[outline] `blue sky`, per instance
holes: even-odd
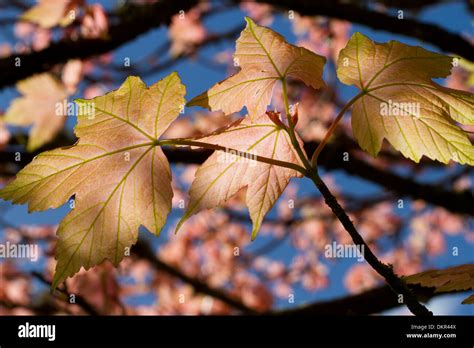
[[[154,83],[172,71],[178,71],[187,89],[188,100],[226,77],[225,69],[213,69],[192,60],[183,60],[170,69],[161,71],[144,79],[147,84]],[[464,33],[473,32],[469,15],[461,2],[436,6],[419,14],[418,19],[436,24],[451,31]],[[5,202],[0,202],[0,209],[6,212],[5,219],[12,224],[57,224],[68,211],[68,205],[58,209],[40,213],[28,214],[26,206],[15,206]],[[121,64],[124,57],[129,57],[132,63],[151,52],[166,41],[166,29],[160,28],[149,32],[131,43],[123,46],[114,52],[114,61]],[[343,276],[348,267],[353,264],[354,260],[343,260],[331,265],[331,281],[328,288],[310,294],[296,286],[296,302],[300,304],[306,302],[319,301],[344,295],[346,291],[342,285]],[[460,305],[461,300],[467,296],[463,294],[444,296],[429,303],[430,308],[437,314],[474,314],[474,306]],[[348,192],[360,195],[365,195],[380,192],[377,186],[357,178],[348,176],[341,172],[331,172],[340,188]],[[244,15],[238,8],[211,17],[205,22],[211,32],[225,32],[244,22]],[[473,261],[473,245],[466,245],[463,237],[448,237],[448,246],[458,246],[464,243],[465,252],[458,258],[443,256],[427,259],[432,267],[444,267]],[[386,32],[376,31],[364,26],[353,25],[352,31],[359,31],[377,41],[397,40],[409,44],[415,44],[438,52],[437,48],[420,41]],[[286,37],[289,42],[294,42],[295,38],[291,31],[289,20],[284,16],[276,16],[271,27]],[[205,48],[200,54],[210,59],[224,48],[233,48],[233,41],[228,41],[221,44]],[[275,259],[288,260],[294,255],[288,244],[284,244],[270,255]],[[17,92],[11,87],[0,92],[0,108],[5,109]],[[300,184],[299,195],[315,194],[315,189],[306,180]],[[353,93],[353,89],[341,86],[343,98],[349,98]],[[168,225],[172,226],[182,213],[181,211],[174,211]],[[250,251],[265,243],[265,237],[257,239],[250,247]],[[428,181],[439,173],[433,173],[415,178],[421,181]],[[159,239],[154,238],[153,243],[160,244],[168,237],[163,233]],[[388,313],[405,313],[403,308]],[[68,125],[71,129],[75,122],[72,117]],[[277,304],[283,307],[288,305],[284,300]],[[104,4],[109,7],[112,2],[107,0]],[[150,298],[138,300],[148,302]],[[0,35],[0,41],[4,40]]]

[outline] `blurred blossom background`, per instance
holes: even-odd
[[[0,242],[38,244],[41,255],[36,263],[26,259],[0,259],[0,315],[46,314],[165,314],[238,314],[244,312],[210,291],[196,291],[196,282],[238,301],[246,308],[260,312],[292,310],[306,304],[328,303],[341,296],[347,299],[347,314],[351,313],[350,304],[359,301],[356,296],[384,286],[383,280],[365,263],[353,258],[325,258],[324,249],[332,243],[350,244],[351,240],[313,185],[307,179],[293,180],[266,219],[256,240],[250,241],[251,224],[244,203],[245,191],[240,192],[221,208],[202,212],[192,217],[175,236],[174,229],[188,198],[187,193],[198,164],[172,160],[174,194],[172,211],[161,236],[155,237],[142,228],[138,244],[116,269],[107,262],[67,280],[62,292],[50,295],[49,288],[55,265],[54,255],[56,227],[70,209],[69,203],[57,210],[28,214],[27,207],[0,201]],[[13,83],[0,90],[0,185],[5,184],[41,150],[74,144],[75,117],[59,118],[53,114],[56,102],[63,99],[92,98],[116,88],[130,75],[138,75],[149,85],[176,70],[187,87],[187,101],[237,71],[232,56],[246,15],[282,34],[288,42],[311,50],[328,58],[323,75],[328,87],[317,91],[296,82],[290,84],[289,92],[292,104],[298,102],[299,119],[297,130],[306,144],[317,144],[323,137],[337,113],[356,90],[338,82],[335,71],[338,54],[354,32],[359,31],[378,42],[393,40],[448,54],[433,43],[385,29],[373,29],[371,23],[354,23],[339,18],[311,16],[267,3],[218,1],[199,2],[181,14],[178,9],[167,25],[152,27],[143,34],[108,52],[79,59],[75,53],[46,73],[53,80],[32,86],[29,97],[34,101],[24,111],[29,124],[11,126],[2,116],[21,93]],[[386,143],[379,157],[373,158],[361,151],[353,138],[348,113],[338,128],[337,135],[324,152],[321,163],[323,178],[340,201],[371,248],[382,261],[392,264],[398,275],[411,275],[430,269],[441,269],[474,262],[474,235],[472,215],[449,207],[458,197],[465,196],[472,208],[473,169],[453,163],[446,165],[424,159],[418,164],[408,161]],[[56,1],[0,1],[0,59],[39,52],[62,40],[104,39],[123,18],[120,8],[124,2],[84,0]],[[398,16],[401,9],[405,18],[436,25],[473,43],[471,7],[465,1],[349,1],[349,5],[390,16]],[[187,108],[166,133],[166,137],[191,137],[208,133],[243,115],[225,115],[194,107]],[[474,315],[474,305],[460,304],[468,293],[436,295],[429,291],[427,306],[436,314]],[[436,81],[448,87],[470,91],[474,89],[474,65],[462,58],[448,79]],[[444,203],[425,200],[422,190],[442,190],[447,192]],[[270,109],[284,110],[281,92],[277,87]],[[38,147],[31,151],[33,127],[43,127]],[[371,314],[410,314],[405,307],[388,308]],[[153,1],[140,0],[127,3],[137,7],[153,5]],[[34,6],[42,12],[19,18]],[[65,294],[76,294],[76,304],[68,303]],[[24,157],[20,163],[13,161],[17,151]],[[346,164],[340,160],[344,151],[350,155]],[[409,192],[399,188],[411,184]],[[394,185],[393,176],[401,180]],[[46,83],[54,84],[45,91]]]

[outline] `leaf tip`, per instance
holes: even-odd
[[[251,238],[252,243],[256,238],[260,228],[260,224],[256,225],[254,225],[252,229]]]
[[[186,215],[182,217],[179,221],[175,229],[175,230],[174,234],[177,235],[182,226],[187,219]]]
[[[248,26],[251,26],[255,24],[255,23],[252,18],[251,18],[247,16],[245,16],[245,20]]]
[[[57,288],[62,281],[63,280],[59,277],[58,276],[56,272],[55,273],[53,280],[51,284],[50,290],[51,294],[55,294],[53,293],[57,292]]]
[[[371,39],[367,39],[369,38],[360,32],[358,31],[356,31],[356,33],[355,31],[349,41],[358,40],[356,41],[361,40],[369,40]]]
[[[461,304],[474,304],[474,294],[471,295],[467,298],[462,301]]]
[[[186,104],[187,107],[196,106],[198,106],[212,110],[211,106],[209,104],[209,100],[208,93],[206,90],[205,92],[193,98],[189,101]]]
[[[161,80],[164,80],[162,81],[177,79],[178,83],[181,83],[181,79],[177,71],[173,71]]]
[[[170,77],[175,77],[179,79],[180,79],[180,77],[177,71],[172,71],[168,76],[168,77],[172,78]]]

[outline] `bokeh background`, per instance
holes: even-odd
[[[270,213],[257,239],[250,242],[250,222],[244,203],[245,192],[241,192],[220,209],[202,212],[189,220],[177,236],[173,233],[187,198],[186,191],[192,181],[197,165],[207,153],[173,155],[170,150],[175,192],[173,210],[161,235],[157,238],[144,229],[140,231],[139,244],[117,269],[106,263],[67,281],[62,293],[49,294],[49,285],[54,269],[55,228],[70,209],[69,203],[58,209],[29,214],[26,207],[0,201],[0,242],[38,243],[42,257],[36,262],[18,259],[0,259],[0,314],[234,314],[242,311],[216,298],[211,291],[202,291],[189,278],[236,299],[249,308],[263,312],[295,309],[306,304],[330,303],[337,298],[346,298],[347,314],[351,314],[351,304],[358,301],[357,295],[385,287],[383,282],[368,265],[353,258],[331,259],[324,258],[324,246],[333,242],[350,243],[350,238],[308,180],[294,180]],[[379,42],[394,40],[448,54],[430,35],[402,35],[388,25],[383,31],[362,19],[355,22],[334,16],[309,16],[303,11],[289,14],[290,7],[250,2],[212,1],[200,3],[168,19],[166,25],[152,26],[143,34],[108,52],[78,59],[75,52],[64,52],[64,59],[48,71],[69,92],[68,100],[94,97],[116,88],[130,75],[139,75],[148,85],[176,70],[187,87],[187,101],[235,71],[232,55],[246,15],[280,33],[291,43],[306,47],[327,58],[324,74],[328,87],[318,92],[296,83],[290,85],[291,102],[299,102],[299,132],[306,144],[317,144],[341,107],[355,93],[355,89],[338,83],[335,73],[336,57],[352,34],[358,31]],[[365,239],[382,260],[393,264],[397,274],[406,275],[470,263],[474,261],[474,237],[472,213],[460,212],[449,202],[463,196],[472,207],[472,169],[452,163],[447,166],[424,159],[418,164],[408,161],[386,144],[377,160],[361,152],[353,140],[349,112],[341,124],[336,138],[323,153],[321,171],[325,180],[341,201]],[[50,29],[18,18],[36,2],[20,1],[0,2],[0,58],[41,52],[60,40],[103,39],[111,27],[119,24],[123,17],[121,6],[153,6],[153,1],[118,2],[117,1],[75,1],[77,18],[66,27],[55,26]],[[350,6],[386,16],[398,17],[435,25],[472,43],[472,9],[467,1],[348,1]],[[5,183],[40,150],[74,144],[75,117],[69,117],[52,141],[32,153],[26,151],[30,128],[6,125],[0,117],[0,182]],[[241,115],[227,115],[198,108],[187,108],[166,135],[170,137],[198,136],[222,126]],[[435,295],[426,305],[436,314],[473,315],[474,305],[460,304],[468,293]],[[473,91],[473,64],[463,57],[448,79],[437,81],[449,87]],[[10,82],[0,90],[0,116],[20,94]],[[423,190],[441,190],[447,193],[442,204],[428,200]],[[388,307],[381,314],[410,314],[404,307]],[[282,110],[281,92],[277,89],[271,108]],[[77,295],[78,304],[67,304],[64,293]],[[342,163],[343,152],[349,152],[349,162]],[[20,163],[13,160],[17,151],[23,155]],[[24,110],[34,116],[41,110]],[[402,181],[393,185],[392,175]],[[453,256],[453,248],[458,248],[459,254]],[[374,302],[385,299],[374,297]]]

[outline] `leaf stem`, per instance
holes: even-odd
[[[285,111],[288,124],[288,128],[285,129],[289,135],[291,142],[307,171],[311,169],[311,165],[307,157],[303,151],[296,137],[295,129],[295,125],[293,122],[290,114],[289,101],[287,90],[286,80],[284,78],[280,81],[282,82],[283,95],[285,107]]]
[[[347,110],[354,104],[356,100],[357,100],[365,94],[363,91],[355,96],[347,103],[345,105],[340,111],[333,122],[325,135],[325,136],[316,149],[312,156],[311,160],[311,164],[314,169],[317,165],[317,160],[319,155],[327,143],[334,132],[338,124]]]
[[[293,163],[278,160],[234,149],[214,144],[207,143],[188,139],[168,139],[166,140],[160,140],[156,141],[156,145],[169,146],[174,146],[178,145],[191,146],[214,150],[219,151],[230,153],[252,160],[282,167],[284,167],[295,170],[304,175],[306,175],[307,170],[301,166]]]

